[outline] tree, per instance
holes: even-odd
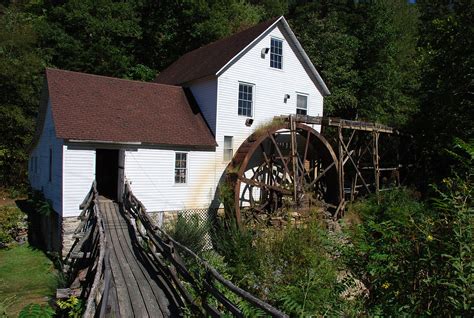
[[[244,1],[236,0],[229,1],[217,0],[210,1],[166,1],[162,2],[146,1],[142,11],[142,20],[143,38],[138,49],[139,58],[144,64],[158,70],[162,70],[185,53],[209,43],[232,34],[255,24],[261,20],[263,15],[263,9],[259,6],[254,6]]]
[[[135,57],[136,45],[143,35],[140,25],[139,2],[129,1],[125,2],[108,0],[95,1],[91,0],[71,0],[60,4],[39,2],[28,7],[29,11],[37,14],[40,18],[36,26],[39,36],[39,45],[44,52],[51,57],[51,64],[56,67],[71,70],[111,76],[122,77],[129,73],[132,69],[136,68],[138,64]]]
[[[339,116],[345,118],[354,118],[357,111],[358,103],[356,93],[360,84],[359,73],[355,66],[356,58],[360,43],[359,39],[349,32],[347,21],[352,18],[351,5],[343,3],[324,4],[316,3],[305,4],[294,9],[289,21],[296,35],[313,63],[314,63],[332,94],[325,99],[325,115]]]
[[[21,184],[26,181],[26,171],[27,149],[31,141],[34,129],[34,119],[36,115],[42,80],[42,73],[46,62],[36,47],[37,37],[33,29],[34,16],[18,11],[16,7],[4,9],[0,19],[0,123],[0,133],[2,137],[0,141],[0,173],[1,183],[8,186]]]
[[[359,116],[368,120],[380,122],[398,127],[403,126],[418,109],[417,96],[419,81],[416,46],[417,36],[417,27],[418,15],[415,7],[404,0],[382,0],[370,2],[363,2],[357,6],[357,10],[361,16],[359,27],[351,28],[362,43],[358,54],[357,67],[360,71],[361,85],[358,94],[359,105],[358,110]]]
[[[454,137],[469,141],[474,140],[474,107],[473,102],[474,64],[474,4],[470,1],[452,1],[448,3],[425,1],[418,1],[421,15],[419,48],[422,71],[422,85],[420,91],[421,108],[419,113],[414,117],[412,126],[420,149],[420,156],[423,160],[420,166],[424,169],[423,179],[439,179],[449,173],[449,167],[452,161],[444,150],[451,148]]]

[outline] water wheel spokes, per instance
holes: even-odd
[[[329,143],[316,131],[307,125],[299,124],[289,121],[263,132],[255,133],[244,142],[236,153],[231,165],[234,171],[238,170],[234,190],[234,202],[236,218],[238,222],[251,220],[259,222],[286,210],[301,209],[306,208],[316,200],[324,201],[332,205],[337,205],[339,197],[338,174],[338,166],[336,157]]]

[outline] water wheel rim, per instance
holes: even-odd
[[[234,212],[237,223],[242,225],[242,219],[240,201],[241,194],[240,190],[242,182],[242,177],[246,171],[250,161],[257,150],[267,138],[272,138],[278,131],[290,129],[290,123],[286,122],[272,127],[263,132],[255,133],[248,137],[237,150],[236,155],[230,164],[230,169],[234,171],[237,170],[237,176],[234,187]],[[297,123],[295,129],[301,132],[306,132],[307,136],[307,143],[310,143],[320,151],[321,159],[326,162],[326,165],[333,165],[329,168],[332,170],[327,176],[329,183],[328,187],[330,188],[327,199],[331,205],[338,206],[340,197],[339,170],[338,159],[330,143],[317,131],[308,125]],[[311,142],[308,141],[312,138]],[[241,159],[235,160],[237,158]]]

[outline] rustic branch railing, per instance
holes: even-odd
[[[188,248],[176,241],[162,229],[157,226],[147,213],[143,204],[134,196],[128,183],[125,186],[123,202],[125,210],[136,233],[147,245],[150,251],[147,255],[150,261],[154,263],[159,271],[172,282],[184,305],[188,306],[197,315],[216,317],[220,317],[225,314],[219,309],[212,306],[209,302],[209,296],[213,297],[220,305],[236,317],[244,317],[242,310],[223,293],[219,289],[216,283],[256,308],[273,317],[288,317],[287,315],[238,287],[226,279],[204,260]],[[200,277],[186,268],[182,256],[178,253],[177,248],[192,258],[205,274]],[[194,300],[185,285],[191,286],[199,298]]]
[[[101,316],[104,312],[107,301],[108,289],[111,279],[109,262],[106,253],[106,241],[104,224],[98,201],[98,194],[95,180],[90,190],[80,207],[82,211],[79,217],[81,221],[74,233],[75,242],[65,260],[69,276],[73,282],[80,272],[86,272],[85,284],[81,286],[81,289],[79,294],[80,298],[86,300],[86,305],[83,317],[88,317]],[[70,288],[66,289],[58,290],[57,298],[65,298],[76,293]]]

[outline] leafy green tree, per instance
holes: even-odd
[[[336,2],[332,4],[311,3],[295,7],[289,22],[302,45],[332,93],[325,100],[325,115],[339,116],[346,118],[354,118],[357,111],[358,103],[356,94],[360,83],[359,73],[355,66],[358,49],[360,45],[359,39],[351,34],[347,22],[354,16],[350,11],[353,6],[349,4]]]
[[[419,43],[422,74],[422,85],[420,91],[421,106],[420,111],[413,120],[413,131],[420,149],[419,155],[421,159],[420,169],[424,173],[418,178],[426,180],[439,180],[448,174],[450,165],[455,164],[444,150],[451,148],[454,136],[468,141],[474,139],[474,127],[473,123],[474,113],[473,96],[474,74],[474,26],[472,22],[474,18],[474,4],[470,1],[435,2],[427,1],[417,1],[420,11],[420,39]]]
[[[358,110],[359,117],[396,126],[404,125],[418,109],[417,100],[417,91],[419,84],[416,46],[418,14],[415,6],[409,4],[404,0],[381,0],[370,2],[363,2],[357,6],[357,10],[362,18],[358,27],[351,28],[362,44],[358,53],[357,66],[360,72],[361,84],[358,94],[359,105]]]
[[[146,65],[158,70],[163,69],[187,52],[251,26],[260,21],[264,12],[261,7],[252,5],[247,2],[238,0],[226,1],[218,0],[210,1],[166,1],[162,2],[150,1],[145,1],[142,11],[142,20],[143,38],[138,49],[140,60]]]
[[[109,0],[92,1],[72,0],[60,4],[45,2],[39,2],[28,7],[29,11],[35,13],[41,18],[36,25],[39,36],[39,45],[44,52],[51,57],[51,64],[59,68],[111,76],[123,77],[137,67],[135,56],[136,45],[143,35],[140,25],[140,6],[138,1],[122,1],[118,2]]]
[[[7,186],[18,185],[26,181],[26,170],[27,152],[34,130],[34,119],[36,115],[42,80],[42,74],[45,65],[45,61],[36,46],[37,38],[34,28],[35,17],[20,11],[15,7],[5,9],[0,16],[0,121],[0,133],[2,137],[0,141],[0,172],[1,184]]]

